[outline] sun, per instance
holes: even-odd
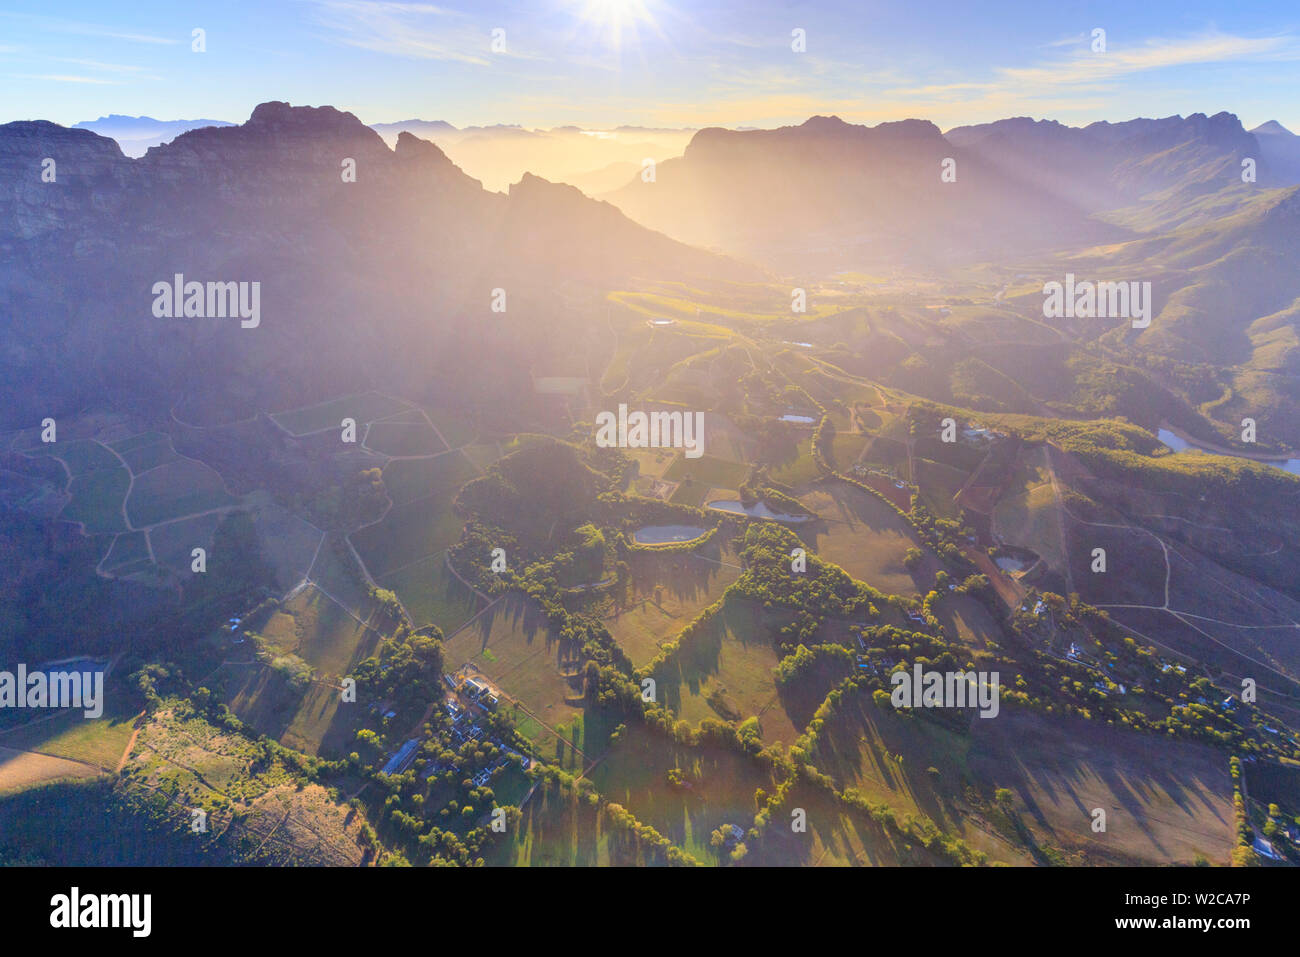
[[[649,8],[651,0],[579,0],[578,18],[598,34],[601,40],[616,49],[621,48],[627,35],[634,41],[640,24],[655,28],[654,17]]]

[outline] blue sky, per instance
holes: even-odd
[[[1043,2],[801,2],[686,0],[537,0],[422,3],[375,0],[228,0],[220,3],[3,0],[0,24],[0,121],[42,118],[68,124],[110,113],[243,121],[257,103],[271,99],[348,109],[370,123],[418,117],[470,124],[699,126],[782,125],[827,112],[864,124],[915,116],[933,120],[943,128],[1015,115],[1054,118],[1070,124],[1195,112],[1234,111],[1248,127],[1273,118],[1300,132],[1300,5],[1290,2],[1151,0],[1108,3]],[[791,51],[791,30],[806,30],[807,52]],[[206,31],[206,53],[191,52],[192,29]],[[1106,52],[1091,51],[1093,29],[1106,30]],[[505,52],[491,51],[492,30],[505,30]]]

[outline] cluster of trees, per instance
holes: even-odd
[[[1233,867],[1257,866],[1261,863],[1253,847],[1254,835],[1241,787],[1242,765],[1239,756],[1233,755],[1229,762],[1230,772],[1233,784],[1233,796],[1235,827],[1235,842],[1231,857],[1231,863]]]
[[[423,710],[427,703],[442,699],[443,650],[441,631],[435,626],[414,633],[403,624],[388,638],[381,642],[375,654],[362,661],[351,675],[356,680],[360,701],[363,692],[366,700],[375,701],[388,700],[409,711]]]
[[[771,522],[752,523],[745,531],[741,552],[747,570],[732,587],[739,594],[762,602],[769,607],[776,605],[801,609],[817,616],[849,617],[862,611],[873,601],[887,602],[887,596],[868,586],[858,582],[838,567],[811,554],[807,555],[807,572],[800,574],[791,573],[791,553],[796,548],[806,547],[790,530]]]
[[[809,647],[799,643],[793,654],[784,657],[773,670],[775,683],[779,688],[808,678],[814,673],[828,670],[839,672],[846,675],[852,671],[855,660],[855,654],[841,644],[822,644]]]

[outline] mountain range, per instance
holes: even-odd
[[[80,407],[105,393],[156,408],[187,397],[202,407],[219,390],[223,407],[190,409],[193,418],[239,418],[247,408],[283,405],[340,382],[415,381],[454,390],[485,385],[484,371],[466,363],[463,352],[494,344],[496,389],[526,382],[534,358],[564,347],[561,295],[567,284],[614,289],[638,275],[758,278],[760,270],[687,246],[647,229],[570,186],[526,175],[505,194],[488,191],[454,165],[436,145],[401,132],[392,149],[357,117],[328,107],[310,108],[272,102],[259,105],[244,125],[194,129],[136,159],[127,158],[111,138],[38,120],[0,125],[0,298],[7,302],[3,402],[15,422]],[[196,281],[261,281],[261,320],[256,330],[218,319],[155,318],[151,288],[177,274]],[[42,159],[55,159],[56,180],[42,182]],[[496,289],[506,291],[505,313],[491,312]],[[348,160],[355,164],[355,182],[344,181]]]

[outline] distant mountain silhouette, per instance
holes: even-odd
[[[622,287],[636,276],[760,278],[758,270],[684,245],[632,222],[612,206],[585,197],[575,189],[527,176],[506,195],[486,191],[433,144],[401,132],[393,149],[349,112],[272,102],[259,105],[244,125],[195,129],[132,160],[109,138],[40,121],[0,125],[0,289],[13,311],[0,364],[0,401],[17,421],[74,409],[102,392],[157,407],[181,394],[220,394],[251,408],[283,407],[311,389],[388,382],[423,388],[442,375],[448,388],[485,387],[485,375],[502,377],[492,388],[507,389],[527,380],[528,363],[549,351],[569,350],[561,291],[598,300],[602,290]],[[260,281],[261,325],[243,330],[237,320],[154,317],[152,286],[179,273],[194,281]],[[489,310],[494,288],[507,290],[509,311],[498,316]],[[55,159],[56,182],[41,182],[44,158]],[[491,373],[466,357],[493,354]],[[355,162],[356,182],[343,182],[344,163]]]
[[[750,131],[704,129],[695,135],[682,157],[659,164],[653,183],[640,176],[607,197],[634,218],[684,240],[759,259],[775,268],[851,269],[871,262],[945,267],[963,259],[1013,255],[1059,243],[1062,234],[1091,242],[1119,236],[1118,229],[1089,220],[1090,212],[1068,193],[1054,194],[1008,173],[978,153],[956,147],[930,121],[908,120],[869,127],[847,123],[836,117],[816,116],[799,126]],[[948,160],[956,180],[946,183],[941,177]]]
[[[1300,137],[1290,131],[1276,121],[1269,121],[1251,130],[1260,146],[1261,165],[1277,179],[1287,184],[1300,183]]]
[[[134,157],[142,156],[149,148],[172,140],[181,134],[193,129],[212,126],[218,127],[235,125],[227,121],[208,119],[184,120],[159,120],[146,116],[135,117],[116,114],[112,114],[92,121],[84,121],[74,125],[73,129],[86,129],[103,136],[116,140],[126,155]]]

